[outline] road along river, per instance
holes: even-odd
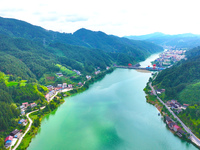
[[[90,86],[88,90],[84,92],[65,99],[67,101],[60,106],[57,110],[46,116],[43,120],[38,134],[33,138],[27,150],[193,150],[197,149],[193,145],[182,140],[172,134],[167,128],[160,116],[158,116],[158,112],[156,108],[150,104],[146,103],[145,94],[143,90],[151,74],[149,73],[138,72],[132,69],[116,69],[113,73],[106,75],[102,80],[97,82]],[[153,55],[144,62],[140,65],[149,65],[152,60],[157,55]]]

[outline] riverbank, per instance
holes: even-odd
[[[12,150],[18,149],[16,150],[22,150],[27,149],[27,148],[29,145],[32,139],[37,133],[39,129],[41,124],[41,120],[47,115],[56,109],[62,104],[64,103],[64,100],[62,99],[58,101],[57,100],[57,104],[51,111],[51,106],[49,106],[56,102],[53,100],[47,105],[42,109],[37,110],[33,112],[28,113],[28,115],[30,114],[29,118],[28,116],[29,122],[28,131],[25,132],[22,139],[19,140],[22,140],[19,145],[15,146]]]
[[[34,125],[34,121],[38,122],[33,126],[31,122],[29,125],[29,129],[27,134],[23,134],[25,135],[22,141],[17,149],[18,150],[22,150],[27,149],[33,137],[37,134],[41,124],[42,119],[47,115],[53,111],[55,111],[59,106],[65,102],[64,99],[64,97],[68,97],[73,95],[76,94],[80,93],[88,89],[90,85],[97,81],[101,80],[105,75],[113,72],[114,70],[114,68],[110,68],[110,69],[100,73],[94,77],[89,80],[86,81],[80,88],[67,90],[66,91],[62,91],[62,93],[56,93],[51,100],[44,110],[42,110],[35,112],[30,116],[32,119]],[[61,99],[60,101],[57,97],[55,100],[55,96],[56,98],[58,94],[60,94]],[[14,150],[17,148],[15,147],[13,150]],[[56,103],[57,105],[54,104]],[[67,96],[64,96],[65,95]]]
[[[147,102],[154,105],[158,110],[160,110],[161,115],[165,118],[164,120],[168,128],[172,131],[174,131],[173,127],[171,128],[170,129],[169,125],[166,120],[166,117],[170,116],[175,122],[174,123],[181,127],[183,129],[184,129],[185,132],[186,133],[181,135],[176,133],[176,131],[171,133],[175,134],[173,135],[178,135],[179,138],[191,143],[196,147],[199,149],[200,149],[200,141],[191,131],[174,113],[158,96],[154,89],[155,88],[151,85],[152,83],[152,78],[151,78],[144,89],[145,93],[147,94],[146,99],[147,97]],[[158,109],[157,105],[155,104],[159,103],[161,109]]]
[[[196,150],[193,145],[180,140],[172,134],[166,127],[162,120],[158,115],[158,111],[153,106],[146,103],[145,96],[143,89],[151,74],[141,73],[134,70],[126,69],[115,69],[115,71],[97,82],[91,85],[89,89],[81,93],[69,97],[65,99],[66,103],[62,104],[58,109],[45,117],[44,118],[41,123],[41,127],[37,135],[32,140],[27,150],[35,150],[40,149],[44,150],[53,149],[86,149],[88,150],[101,149],[152,149],[169,150],[173,149]]]

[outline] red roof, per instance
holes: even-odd
[[[178,129],[177,130],[181,129],[178,125],[174,125],[174,128]]]
[[[8,136],[7,138],[6,136],[5,143],[7,140],[11,140],[12,142],[13,136]]]
[[[26,103],[21,103],[24,104],[28,104],[28,102],[24,102]]]

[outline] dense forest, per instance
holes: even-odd
[[[139,61],[143,60],[151,54],[163,50],[163,48],[154,44],[147,42],[130,40],[125,38],[121,38],[103,33],[104,32],[96,32],[84,29],[79,30],[73,34],[55,32],[44,29],[41,27],[32,25],[26,22],[14,19],[4,18],[0,17],[0,96],[0,143],[3,143],[3,139],[15,128],[21,128],[16,121],[24,117],[20,115],[19,106],[24,102],[30,103],[34,102],[38,105],[36,109],[47,104],[44,95],[47,94],[48,90],[45,86],[50,84],[54,85],[61,84],[65,82],[68,84],[73,84],[74,87],[78,87],[77,83],[86,81],[86,75],[95,76],[95,71],[99,70],[104,71],[109,66],[110,68],[113,64],[126,65],[129,63],[135,64]],[[63,73],[63,77],[59,77],[55,74],[60,72]],[[53,100],[50,104],[51,110],[55,106]],[[81,74],[79,75],[76,73],[78,70]]]
[[[184,111],[178,114],[181,119],[193,130],[198,137],[200,137],[200,129],[199,131],[200,123],[200,95],[199,91],[200,87],[200,47],[196,47],[186,53],[187,57],[187,60],[184,60],[176,64],[172,67],[164,70],[160,73],[158,75],[153,83],[158,88],[162,88],[166,89],[164,100],[166,101],[168,100],[175,99],[182,104],[189,104],[189,107]]]

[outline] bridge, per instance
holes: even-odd
[[[129,66],[114,66],[117,68],[131,69],[142,70],[155,71],[160,71],[166,69],[164,68],[159,68],[155,67],[157,68],[149,67],[143,67]]]

